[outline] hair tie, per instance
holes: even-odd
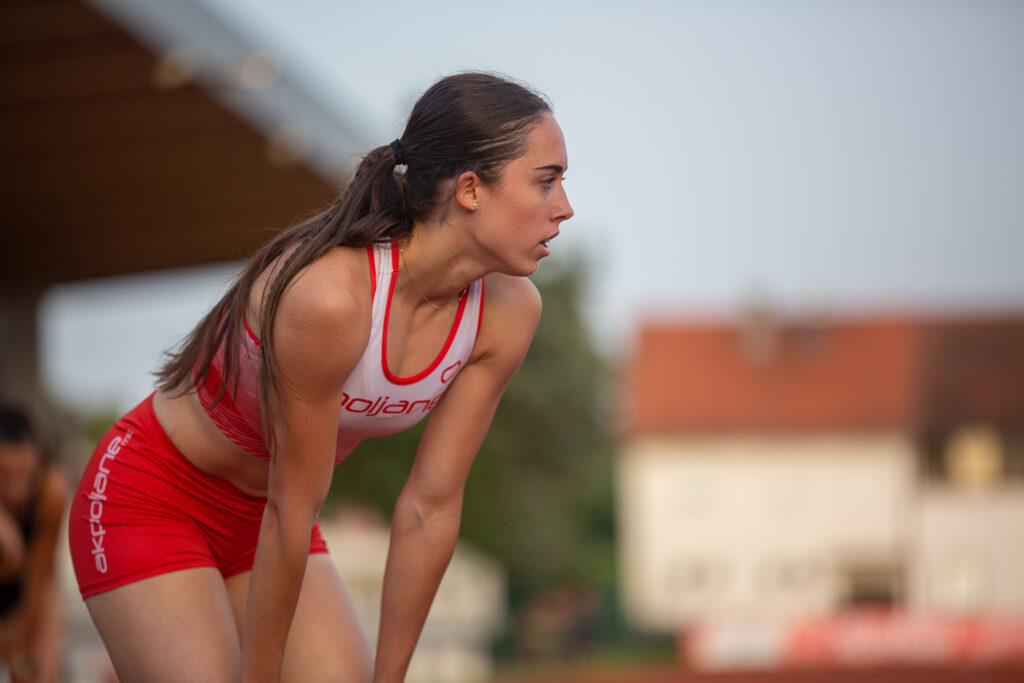
[[[396,139],[390,143],[389,146],[393,154],[396,165],[401,165],[406,163],[402,157],[401,148],[401,144],[399,139]]]

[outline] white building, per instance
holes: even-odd
[[[1024,319],[949,321],[882,318],[785,327],[764,316],[744,327],[721,324],[651,324],[642,328],[624,379],[623,442],[618,471],[618,517],[624,610],[638,628],[670,632],[715,621],[751,619],[788,620],[833,614],[847,607],[882,604],[908,613],[1024,615],[1024,332]]]

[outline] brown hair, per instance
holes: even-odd
[[[485,184],[498,184],[505,164],[525,153],[528,133],[550,107],[540,95],[506,78],[484,73],[462,73],[443,78],[426,91],[415,104],[398,145],[376,147],[361,160],[352,180],[337,202],[325,211],[282,232],[254,254],[230,288],[156,372],[159,389],[186,392],[207,382],[213,360],[222,344],[225,350],[222,380],[213,403],[220,402],[229,386],[236,392],[241,338],[248,295],[255,282],[269,266],[277,264],[262,297],[259,385],[265,437],[273,453],[269,398],[271,388],[279,386],[282,378],[274,356],[273,321],[286,287],[301,270],[336,246],[362,247],[375,242],[398,240],[409,234],[415,221],[429,218],[446,205],[445,190],[453,190],[449,182],[468,170],[476,173]],[[396,153],[399,149],[404,172],[396,164]],[[277,261],[291,250],[282,263]]]

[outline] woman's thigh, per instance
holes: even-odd
[[[282,679],[283,683],[299,683],[329,681],[360,683],[370,681],[372,672],[370,649],[348,593],[340,579],[329,554],[313,554],[308,557],[305,575],[286,647],[283,665]],[[251,571],[231,577],[226,581],[239,632],[244,618],[246,600]]]
[[[204,567],[172,572],[141,580],[88,598],[86,604],[113,662],[120,680],[135,683],[224,682],[237,680],[240,670],[240,645],[224,580],[216,569]]]

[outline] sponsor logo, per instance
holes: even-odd
[[[442,383],[447,383],[455,376],[461,367],[463,361],[458,361],[444,369],[440,377]]]
[[[374,417],[380,415],[407,415],[416,412],[427,414],[440,400],[440,396],[427,400],[410,401],[406,400],[396,400],[392,401],[390,396],[379,396],[373,399],[353,397],[346,393],[343,393],[341,404],[342,408],[350,413],[362,414],[367,417]]]
[[[105,451],[101,457],[92,484],[92,489],[86,496],[90,500],[89,513],[89,520],[90,534],[92,541],[92,553],[97,571],[103,574],[108,572],[108,564],[104,543],[106,531],[102,524],[104,508],[104,504],[108,499],[106,493],[110,471],[110,464],[116,460],[116,456],[124,445],[130,441],[133,434],[129,429],[123,437],[119,436],[115,437],[109,442]]]
[[[416,413],[420,415],[424,415],[432,410],[440,400],[444,387],[433,398],[410,401],[395,399],[387,395],[370,398],[366,398],[343,393],[341,403],[341,407],[350,413],[361,414],[366,417],[410,415]],[[447,384],[456,376],[462,366],[462,361],[457,361],[440,372],[440,379],[443,384]]]

